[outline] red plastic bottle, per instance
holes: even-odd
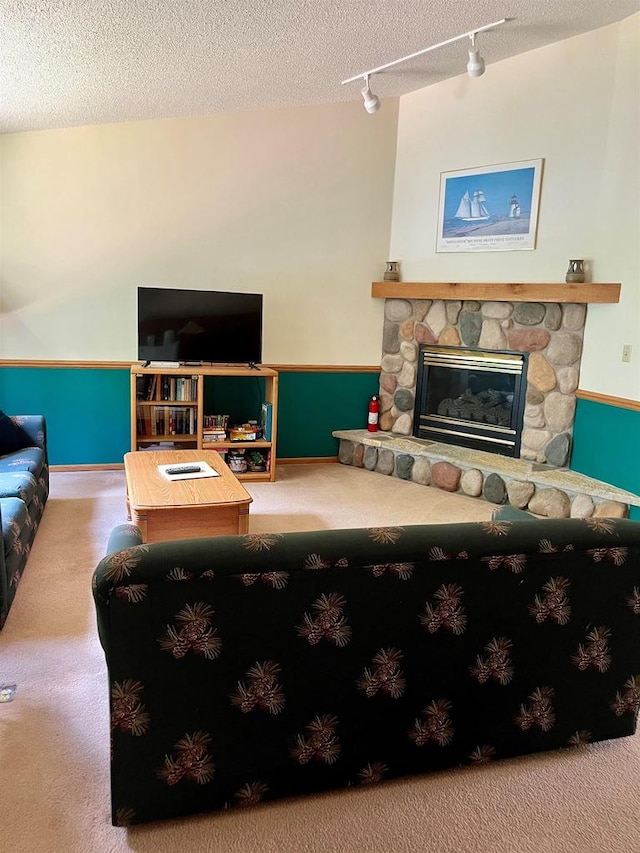
[[[368,409],[368,418],[367,429],[371,432],[376,432],[378,429],[379,411],[380,407],[379,398],[375,395],[370,398]]]

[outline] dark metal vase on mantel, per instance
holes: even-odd
[[[580,259],[569,260],[569,265],[565,279],[567,283],[581,283],[585,281],[584,260]]]
[[[399,261],[387,261],[383,279],[386,281],[400,281]]]

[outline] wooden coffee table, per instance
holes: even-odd
[[[137,451],[126,453],[124,458],[127,492],[127,510],[132,522],[140,528],[144,542],[234,534],[248,533],[249,508],[252,498],[230,470],[217,451],[197,450],[178,450],[174,451]],[[158,464],[182,464],[203,461],[220,474],[214,477],[169,481],[157,469]]]

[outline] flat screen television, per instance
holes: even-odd
[[[203,290],[187,290],[167,288],[138,287],[138,359],[144,361],[172,361],[194,363],[260,363],[262,356],[262,318],[263,294]]]

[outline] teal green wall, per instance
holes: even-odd
[[[123,454],[130,449],[130,372],[126,369],[52,368],[0,368],[0,408],[10,414],[42,414],[46,417],[49,458],[51,465],[121,463]]]
[[[573,449],[570,467],[574,470],[640,495],[640,412],[585,400],[578,398],[573,439]],[[631,507],[630,517],[640,521],[640,507]]]
[[[124,453],[130,450],[130,377],[128,369],[2,367],[0,371],[0,408],[11,414],[43,414],[47,422],[49,457],[52,465],[121,463]],[[280,372],[279,390],[277,453],[278,458],[337,456],[338,442],[331,435],[331,430],[365,427],[369,397],[378,391],[378,374],[374,372]],[[224,377],[207,377],[205,387],[205,412],[210,413],[226,413],[235,422],[259,417],[261,403],[264,398],[264,380],[257,376],[246,379],[228,379]]]
[[[330,433],[337,429],[353,429],[366,427],[369,398],[379,392],[379,374],[375,372],[349,373],[314,372],[280,372],[279,388],[277,458],[337,456],[339,442]]]
[[[130,447],[130,382],[129,369],[0,367],[0,408],[11,414],[44,414],[47,421],[49,456],[52,465],[93,464],[118,464]],[[337,455],[338,443],[331,434],[334,429],[365,428],[368,400],[378,389],[379,375],[375,372],[315,372],[281,371],[279,383],[277,458],[331,457]],[[579,399],[577,404],[571,469],[640,494],[640,412]],[[264,380],[257,376],[246,381],[207,376],[205,391],[205,412],[229,413],[233,422],[259,417],[260,405],[264,397]],[[631,517],[640,520],[640,508],[632,508]]]
[[[338,440],[332,437],[331,432],[336,429],[362,428],[366,426],[368,401],[379,390],[379,374],[375,372],[315,372],[281,371],[279,375],[278,428],[276,454],[278,458],[316,457],[337,456]],[[205,383],[205,413],[230,414],[230,423],[240,423],[251,418],[259,419],[261,403],[264,399],[264,382],[257,373],[255,378],[207,377]]]

